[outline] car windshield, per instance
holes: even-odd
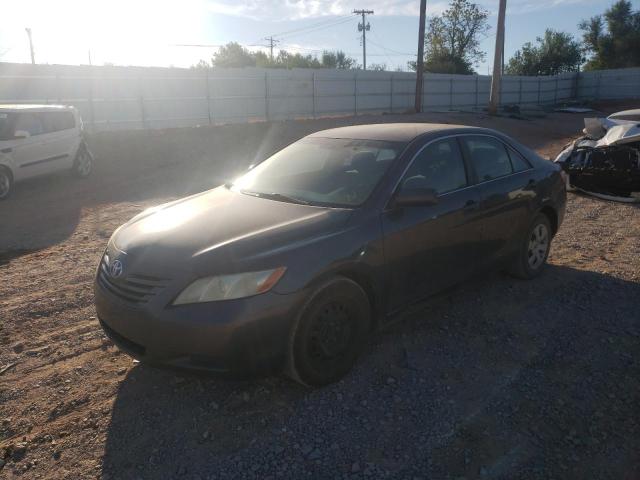
[[[232,188],[246,194],[294,203],[351,208],[358,206],[366,201],[389,167],[401,152],[405,144],[397,142],[366,140],[326,138],[311,137],[300,140],[275,154],[234,182]]]

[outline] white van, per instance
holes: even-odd
[[[74,107],[58,105],[0,105],[0,200],[7,198],[10,194],[14,183],[21,180],[66,169],[72,170],[78,177],[85,178],[91,173],[93,158],[82,136],[82,121],[78,112]]]

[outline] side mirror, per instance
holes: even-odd
[[[437,194],[435,190],[428,188],[406,188],[399,191],[394,200],[393,205],[397,207],[410,206],[427,206],[436,205],[438,202]]]
[[[14,138],[17,139],[21,139],[28,138],[31,136],[29,132],[24,130],[16,130],[14,133]]]

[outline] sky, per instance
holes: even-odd
[[[367,33],[367,64],[386,64],[387,70],[407,69],[407,61],[415,59],[417,48],[419,0],[254,0],[25,0],[0,0],[3,21],[0,27],[0,62],[30,62],[29,45],[25,28],[31,28],[37,63],[62,64],[102,64],[188,67],[203,59],[210,59],[220,45],[235,41],[252,50],[268,50],[266,37],[272,36],[279,42],[276,47],[305,54],[319,55],[322,50],[342,50],[362,63],[362,49],[357,29],[359,18],[351,13],[355,9],[369,9],[375,12],[366,18],[372,27]],[[506,60],[527,41],[533,42],[548,28],[569,32],[580,38],[579,21],[604,12],[616,0],[507,0],[505,55]],[[486,53],[486,59],[475,67],[478,73],[487,74],[493,59],[498,0],[475,0],[478,4],[488,10],[491,29],[480,45]],[[448,0],[427,0],[427,16],[436,15],[447,9]],[[635,7],[639,7],[638,0],[631,0]]]

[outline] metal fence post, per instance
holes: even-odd
[[[357,116],[357,72],[354,72],[354,116]]]
[[[392,113],[393,113],[393,99],[394,81],[393,72],[390,76],[390,108],[389,112]]]
[[[58,68],[56,68],[55,83],[56,93],[57,103],[60,104],[62,103],[60,91],[60,76]]]
[[[210,102],[210,97],[209,76],[209,70],[207,67],[205,70],[205,80],[206,94],[207,106],[208,120],[210,126],[212,123],[211,107]]]
[[[537,79],[537,104],[540,105],[541,97],[541,77],[538,76]]]
[[[476,75],[475,78],[475,108],[477,111],[479,104],[479,75]]]
[[[554,100],[554,104],[557,104],[558,90],[558,77],[556,74],[555,79],[555,83]]]
[[[142,79],[139,75],[138,77],[139,97],[140,108],[141,120],[143,129],[147,127],[146,122],[146,117],[145,110],[143,93],[142,86]]]
[[[316,119],[316,77],[315,72],[316,71],[312,72],[312,117]]]
[[[600,94],[601,78],[601,72],[598,72],[597,78],[596,89],[596,93],[595,98],[598,99],[600,98]]]
[[[522,102],[522,79],[520,76],[519,81],[519,91],[518,104],[520,105]]]
[[[95,130],[95,114],[93,98],[93,67],[89,67],[91,74],[88,79],[89,83],[89,87],[88,91],[89,97],[88,99],[90,116],[91,122],[91,126],[92,130]]]
[[[425,108],[425,97],[426,97],[425,93],[426,89],[425,90],[426,77],[426,73],[423,77],[422,86],[422,90],[421,107],[421,111],[424,112]]]
[[[453,78],[450,78],[449,81],[449,110],[453,110]]]
[[[264,73],[264,78],[265,86],[264,84],[265,92],[265,120],[269,122],[269,90],[268,73],[266,70]]]

